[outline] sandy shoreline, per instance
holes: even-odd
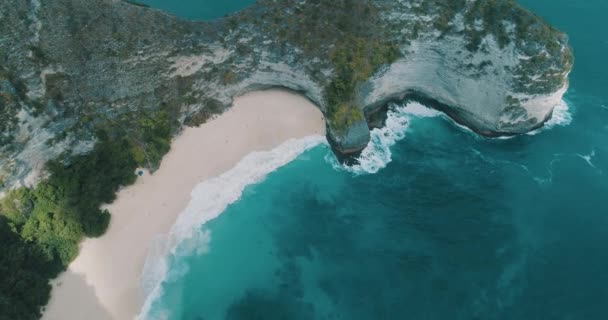
[[[167,233],[189,201],[191,191],[200,182],[219,175],[235,166],[243,157],[254,151],[270,150],[290,139],[325,134],[325,123],[321,113],[307,98],[278,89],[251,93],[235,100],[235,105],[223,115],[197,128],[186,128],[182,134],[174,140],[170,153],[165,156],[158,171],[152,175],[146,174],[133,185],[120,191],[117,200],[107,208],[113,213],[109,231],[100,239],[88,239],[82,244],[80,254],[67,271],[54,281],[52,297],[42,319],[49,320],[77,320],[133,319],[141,309],[144,299],[139,278],[151,244],[158,235]]]

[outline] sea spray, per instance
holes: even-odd
[[[565,126],[570,125],[573,119],[571,109],[568,102],[563,99],[554,109],[551,119],[545,123],[545,128],[551,128],[555,126]]]
[[[435,110],[415,101],[410,101],[403,104],[391,104],[387,113],[387,119],[384,127],[375,129],[371,131],[371,140],[368,146],[364,149],[354,165],[344,165],[339,163],[333,155],[326,155],[326,161],[330,163],[335,170],[345,170],[356,175],[367,174],[375,174],[388,165],[392,160],[391,147],[399,141],[404,139],[411,119],[416,118],[441,117],[449,121],[461,130],[471,133],[476,137],[483,138],[467,127],[459,124],[440,111]],[[557,126],[568,126],[572,121],[572,116],[571,111],[567,102],[563,100],[554,108],[552,117],[545,123],[543,127],[527,134],[534,135]],[[490,139],[503,140],[513,138],[517,136],[504,136]]]
[[[557,126],[566,126],[570,125],[573,119],[570,107],[569,108],[569,103],[563,100],[556,106],[555,106],[551,117],[542,127],[526,134],[531,135],[535,135],[549,129],[551,129]]]
[[[168,234],[157,238],[144,265],[141,281],[146,297],[143,307],[136,319],[165,319],[170,316],[163,310],[159,310],[151,314],[154,303],[163,294],[162,287],[163,283],[186,273],[188,269],[172,265],[169,271],[171,258],[193,254],[191,253],[203,254],[207,251],[211,238],[211,232],[202,228],[205,223],[217,217],[231,204],[240,198],[244,189],[249,185],[261,182],[268,174],[285,165],[293,160],[302,153],[318,145],[326,142],[325,137],[319,136],[311,136],[301,139],[290,140],[270,151],[254,152],[245,157],[231,170],[217,177],[202,182],[195,187],[191,194],[191,199],[187,207],[180,215]]]
[[[387,119],[384,127],[375,129],[371,131],[371,140],[367,147],[363,150],[357,161],[359,163],[352,165],[340,165],[333,155],[328,155],[326,159],[336,170],[345,170],[357,175],[364,174],[373,174],[378,172],[389,164],[392,160],[391,147],[399,141],[405,138],[406,132],[412,117],[419,118],[436,117],[441,115],[441,113],[425,106],[418,102],[412,101],[403,104],[391,104],[387,113]]]

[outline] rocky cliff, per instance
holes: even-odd
[[[439,109],[483,135],[507,135],[523,133],[543,125],[566,91],[573,58],[565,36],[510,0],[279,0],[262,0],[246,10],[217,21],[205,22],[185,21],[156,10],[117,0],[15,0],[0,2],[0,181],[3,187],[34,184],[44,173],[45,163],[55,158],[68,163],[71,156],[89,153],[101,134],[126,136],[134,143],[133,154],[139,165],[155,167],[163,153],[151,136],[158,125],[176,134],[182,124],[196,125],[229,107],[233,98],[248,91],[274,87],[285,87],[303,93],[327,115],[330,141],[338,153],[349,154],[362,150],[369,141],[368,119],[388,102],[412,95],[434,100]]]

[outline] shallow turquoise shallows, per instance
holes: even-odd
[[[247,7],[255,2],[255,0],[139,0],[139,2],[146,4],[152,7],[164,10],[181,17],[193,20],[210,20],[222,17]]]
[[[534,134],[505,139],[484,139],[456,126],[448,119],[413,103],[395,107],[390,119],[410,121],[384,129],[405,136],[386,150],[394,141],[376,131],[374,143],[380,146],[375,157],[393,160],[376,174],[355,174],[336,165],[328,147],[322,144],[301,154],[297,159],[270,174],[263,182],[245,188],[243,195],[216,219],[197,227],[198,236],[179,246],[168,260],[169,270],[161,287],[151,295],[145,319],[234,319],[451,319],[608,319],[608,55],[608,38],[604,21],[608,8],[606,0],[528,0],[520,2],[569,34],[577,58],[566,100],[570,110],[558,109],[549,127]]]

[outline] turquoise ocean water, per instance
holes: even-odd
[[[577,59],[565,105],[559,107],[547,129],[510,139],[484,139],[461,128],[448,119],[414,102],[392,107],[387,128],[374,132],[374,141],[360,167],[345,169],[336,164],[328,147],[316,138],[289,142],[274,152],[252,155],[223,177],[203,183],[193,191],[193,201],[167,239],[159,239],[159,257],[152,256],[143,275],[150,295],[141,318],[148,319],[512,319],[608,319],[608,62],[608,37],[603,22],[608,10],[605,0],[528,0],[520,2],[569,34]],[[172,254],[163,257],[167,245]]]
[[[256,0],[137,0],[140,2],[155,8],[161,9],[184,18],[196,20],[206,20],[219,18],[253,4]]]

